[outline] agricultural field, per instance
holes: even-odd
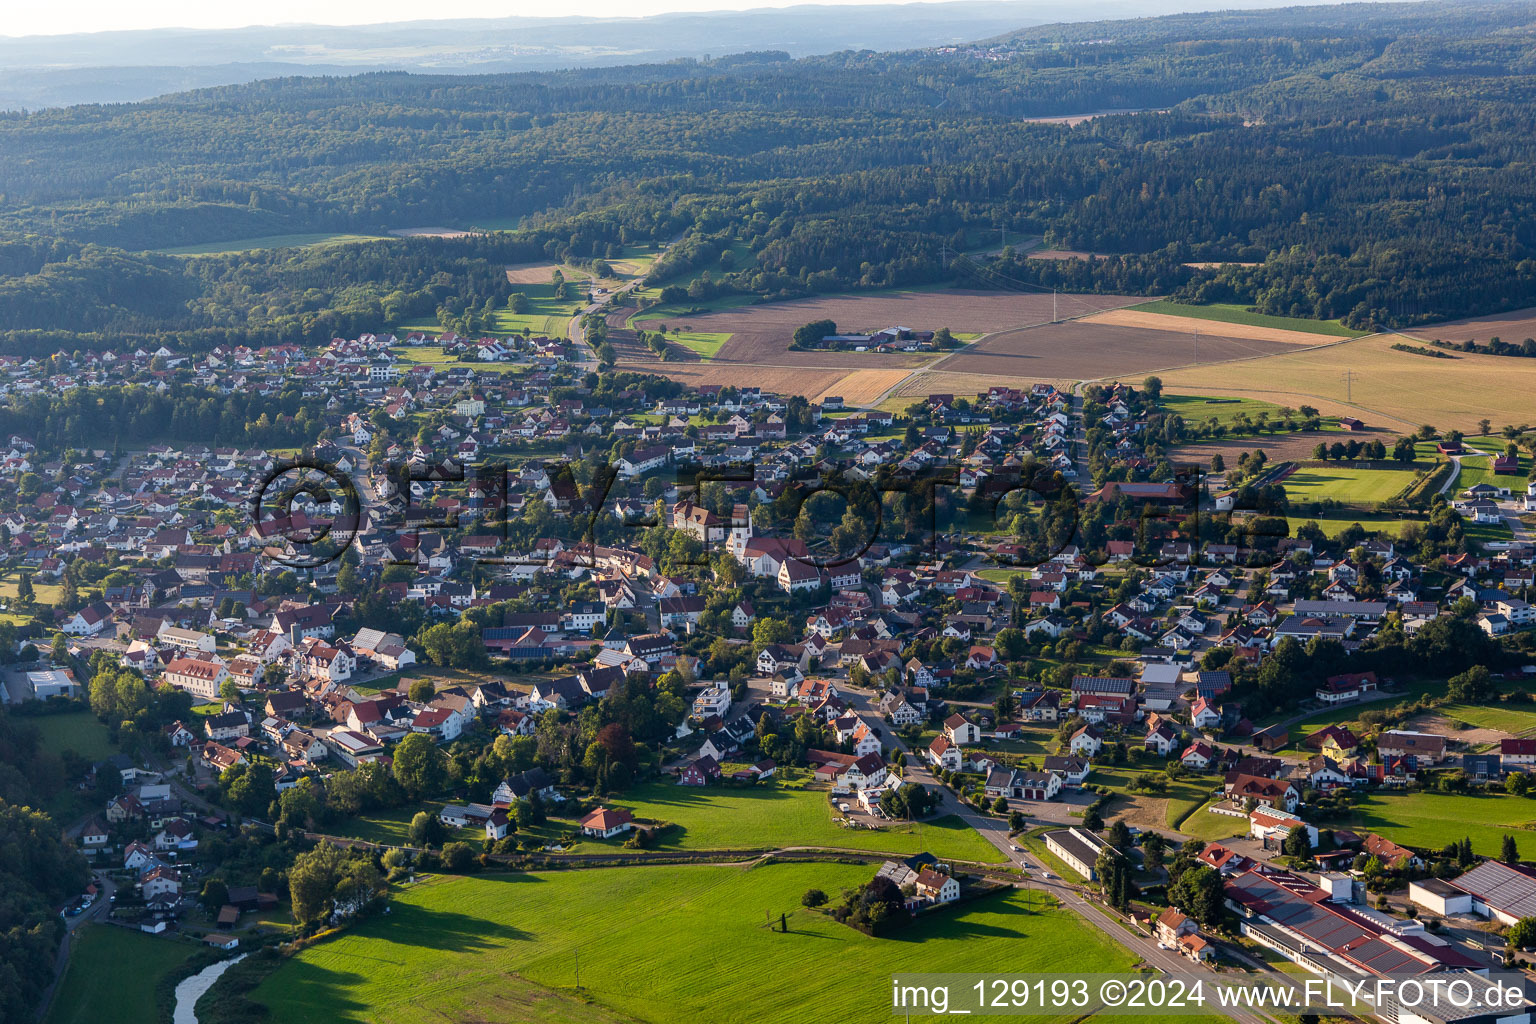
[[[1074,381],[1065,377],[1053,375],[1020,377],[985,373],[968,373],[951,371],[947,360],[941,369],[924,370],[913,373],[896,388],[891,397],[879,407],[888,411],[899,412],[932,393],[948,393],[958,395],[977,395],[994,386],[1021,387],[1038,380],[1069,390]]]
[[[276,970],[251,996],[268,1007],[270,1019],[295,1024],[340,1020],[401,1024],[449,1019],[686,1022],[706,1019],[726,1024],[784,1019],[785,1000],[815,1009],[815,1020],[889,1021],[888,974],[904,970],[961,971],[1004,962],[1013,971],[1125,970],[1134,960],[1116,944],[1039,894],[1014,892],[966,905],[911,926],[894,938],[874,939],[800,906],[801,893],[816,887],[833,896],[872,877],[872,866],[798,862],[753,868],[718,866],[652,867],[432,880],[398,894],[390,915],[375,918],[331,941],[309,948]],[[538,986],[554,1016],[499,1013],[503,1000],[514,1007],[525,999],[528,986]],[[851,974],[832,965],[878,962],[879,970]],[[783,913],[788,932],[768,929]],[[763,965],[761,970],[732,970],[726,965]]]
[[[113,743],[109,728],[86,710],[71,713],[36,716],[24,720],[40,733],[47,749],[58,752],[71,750],[90,761],[103,760],[118,753],[118,747]]]
[[[740,363],[788,364],[811,367],[896,368],[920,366],[944,356],[940,353],[904,353],[816,352],[790,351],[788,346],[796,329],[816,319],[832,319],[842,332],[857,333],[899,325],[918,330],[936,330],[943,327],[962,334],[983,334],[1051,320],[1051,295],[960,290],[911,290],[848,294],[762,304],[720,302],[703,312],[691,314],[676,309],[647,311],[633,320],[638,328],[656,320],[692,331],[730,334],[733,338],[714,356],[717,360]],[[1124,297],[1061,295],[1061,316],[1076,315],[1133,301]]]
[[[818,401],[830,394],[836,394],[842,397],[846,405],[860,407],[871,405],[888,391],[906,379],[909,371],[902,369],[872,369],[854,371],[840,381],[833,390],[812,397],[812,401]]]
[[[1319,335],[1337,337],[1357,337],[1364,333],[1347,328],[1337,320],[1315,320],[1258,313],[1236,304],[1216,303],[1204,305],[1193,305],[1164,300],[1156,300],[1131,306],[1128,311],[1209,321],[1227,325],[1223,328],[1211,329],[1213,333],[1237,327],[1250,327],[1293,332],[1303,335]],[[1231,335],[1238,338],[1245,335]]]
[[[1169,457],[1174,460],[1208,466],[1213,455],[1221,454],[1230,469],[1243,454],[1262,449],[1271,464],[1287,461],[1299,461],[1310,460],[1317,443],[1322,442],[1330,444],[1340,436],[1325,430],[1243,436],[1197,441],[1177,446],[1169,451]],[[1383,436],[1383,443],[1396,439]]]
[[[1083,317],[1080,322],[1087,324],[1118,326],[1189,335],[1192,340],[1221,339],[1227,341],[1271,342],[1311,346],[1330,343],[1336,337],[1302,330],[1208,319],[1200,317],[1147,312],[1136,309],[1119,309]]]
[[[1293,504],[1331,500],[1352,504],[1370,505],[1389,501],[1399,496],[1417,480],[1417,473],[1412,469],[1375,469],[1359,467],[1346,462],[1298,469],[1282,482],[1288,497]]]
[[[1479,317],[1461,319],[1412,328],[1404,332],[1421,341],[1439,340],[1458,343],[1472,340],[1484,345],[1497,336],[1504,342],[1517,345],[1527,338],[1536,337],[1536,306]],[[1519,362],[1521,357],[1493,357],[1505,362]]]
[[[565,266],[547,262],[511,265],[505,268],[506,276],[509,283],[519,287],[531,285],[551,285],[553,272],[558,269],[569,280],[586,280],[589,275]]]
[[[705,360],[715,359],[722,347],[730,340],[731,335],[727,333],[713,333],[688,330],[670,330],[665,337],[669,343],[679,345]]]
[[[44,1024],[96,1024],[101,1021],[125,1020],[124,1008],[133,1007],[137,1016],[131,1019],[145,1021],[157,1019],[156,988],[160,979],[187,961],[199,948],[191,944],[103,924],[85,925],[73,940],[69,961]],[[170,1008],[166,1006],[164,1019],[170,1020]]]
[[[154,250],[160,254],[183,256],[199,256],[282,248],[302,248],[390,240],[391,236],[379,235],[322,232],[272,235]]]
[[[1413,429],[1426,422],[1444,428],[1475,432],[1478,421],[1485,417],[1500,425],[1525,422],[1531,418],[1530,394],[1536,393],[1536,359],[1460,353],[1452,360],[1427,359],[1390,348],[1407,338],[1416,344],[1437,335],[1420,328],[1421,337],[1374,335],[1347,341],[1321,349],[1284,352],[1213,367],[1180,366],[1159,372],[1166,390],[1254,398],[1292,406],[1310,404],[1330,415],[1354,415],[1373,426]],[[1514,330],[1505,330],[1505,340],[1516,336]]]
[[[1197,347],[1193,334],[1179,330],[1161,330],[1110,322],[1095,322],[1093,317],[1056,323],[1049,322],[1049,296],[1043,322],[992,334],[945,359],[942,367],[948,371],[1033,379],[1103,380],[1125,379],[1158,370],[1166,386],[1171,378],[1160,373],[1166,368],[1231,361],[1291,352],[1301,347],[1292,341],[1242,340],[1201,334]],[[1181,392],[1221,394],[1219,390],[1180,388]],[[1095,296],[1108,307],[1123,297]]]
[[[1475,852],[1483,856],[1499,856],[1503,835],[1514,834],[1526,857],[1536,851],[1536,800],[1506,795],[1415,793],[1373,793],[1356,806],[1347,827],[1372,831],[1401,844],[1435,851],[1455,840],[1470,836]]]
[[[998,863],[1004,859],[997,849],[957,818],[949,815],[910,827],[899,823],[878,831],[844,828],[834,823],[827,792],[796,788],[796,783],[782,780],[767,785],[739,788],[722,786],[697,789],[662,780],[634,787],[610,802],[631,811],[637,818],[667,821],[674,826],[660,835],[657,848],[696,849],[729,849],[797,846],[820,846],[908,854],[927,850],[942,858]]]

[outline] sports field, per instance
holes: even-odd
[[[997,849],[957,818],[950,815],[911,826],[894,824],[882,830],[844,828],[834,823],[826,791],[802,790],[780,782],[746,788],[716,786],[704,788],[683,787],[664,780],[635,787],[611,801],[611,805],[626,808],[638,818],[666,821],[674,825],[662,835],[659,848],[698,849],[727,849],[820,846],[907,854],[928,851],[940,857],[985,862],[1000,862],[1004,859]]]
[[[1282,481],[1288,497],[1292,504],[1333,500],[1349,504],[1357,503],[1372,504],[1388,501],[1401,495],[1416,479],[1416,473],[1412,470],[1358,468],[1346,462],[1322,467],[1302,467]]]
[[[294,1024],[340,1020],[390,1024],[451,1020],[614,1020],[616,1015],[653,1024],[889,1021],[891,973],[901,971],[1071,971],[1127,969],[1134,958],[1068,912],[1047,905],[1041,895],[1014,892],[957,908],[884,939],[871,938],[800,907],[802,893],[817,887],[836,899],[842,888],[867,882],[875,869],[861,865],[798,863],[754,868],[711,866],[623,868],[535,875],[504,875],[431,881],[400,893],[389,915],[377,917],[335,940],[312,947],[281,967],[251,995],[270,1009],[269,1019]],[[528,998],[529,983],[556,991],[551,1016],[532,1017],[514,1008]],[[578,957],[581,993],[597,1013],[574,1001]],[[787,915],[787,933],[769,930],[781,913]]]
[[[44,1024],[97,1024],[108,1021],[155,1021],[161,1019],[155,998],[158,981],[193,955],[199,947],[166,937],[157,937],[104,924],[85,925],[73,941],[70,959]],[[171,1019],[168,1006],[163,1019]]]

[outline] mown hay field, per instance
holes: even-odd
[[[1158,372],[1166,390],[1254,398],[1294,407],[1307,403],[1330,415],[1355,415],[1374,427],[1411,428],[1428,423],[1440,428],[1475,432],[1478,421],[1486,416],[1499,426],[1536,420],[1536,359],[1460,353],[1456,359],[1431,359],[1390,347],[1405,340],[1402,335],[1374,335],[1316,349],[1288,352],[1215,366],[1169,368]]]

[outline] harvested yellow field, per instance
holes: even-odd
[[[1163,314],[1126,309],[1116,309],[1094,314],[1081,318],[1080,322],[1155,330],[1192,335],[1197,331],[1204,337],[1315,345],[1337,340],[1337,336],[1316,334],[1310,332]]]
[[[1419,339],[1390,333],[1345,341],[1336,345],[1208,366],[1169,369],[1158,373],[1168,391],[1253,398],[1290,406],[1313,405],[1326,414],[1356,415],[1370,425],[1387,425],[1386,420],[1406,428],[1428,423],[1440,428],[1475,432],[1479,419],[1488,418],[1497,426],[1536,422],[1536,359],[1460,353],[1453,359],[1438,359],[1392,349],[1393,343],[1419,343]]]
[[[551,284],[553,271],[557,268],[553,263],[537,263],[510,266],[506,268],[507,281],[511,284],[538,284],[547,285]]]
[[[886,392],[909,376],[911,371],[904,369],[885,369],[857,370],[850,373],[831,389],[813,397],[812,402],[820,402],[828,393],[840,395],[847,405],[862,406],[877,402]]]

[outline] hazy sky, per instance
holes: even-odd
[[[299,23],[342,25],[445,18],[552,17],[579,15],[604,16],[642,16],[674,11],[712,11],[791,6],[797,3],[848,4],[862,2],[902,2],[898,0],[570,0],[563,4],[540,3],[529,0],[436,0],[428,5],[415,0],[267,0],[257,5],[189,0],[57,0],[39,4],[14,1],[0,5],[7,10],[0,22],[0,35],[16,36],[167,27],[216,28]]]

